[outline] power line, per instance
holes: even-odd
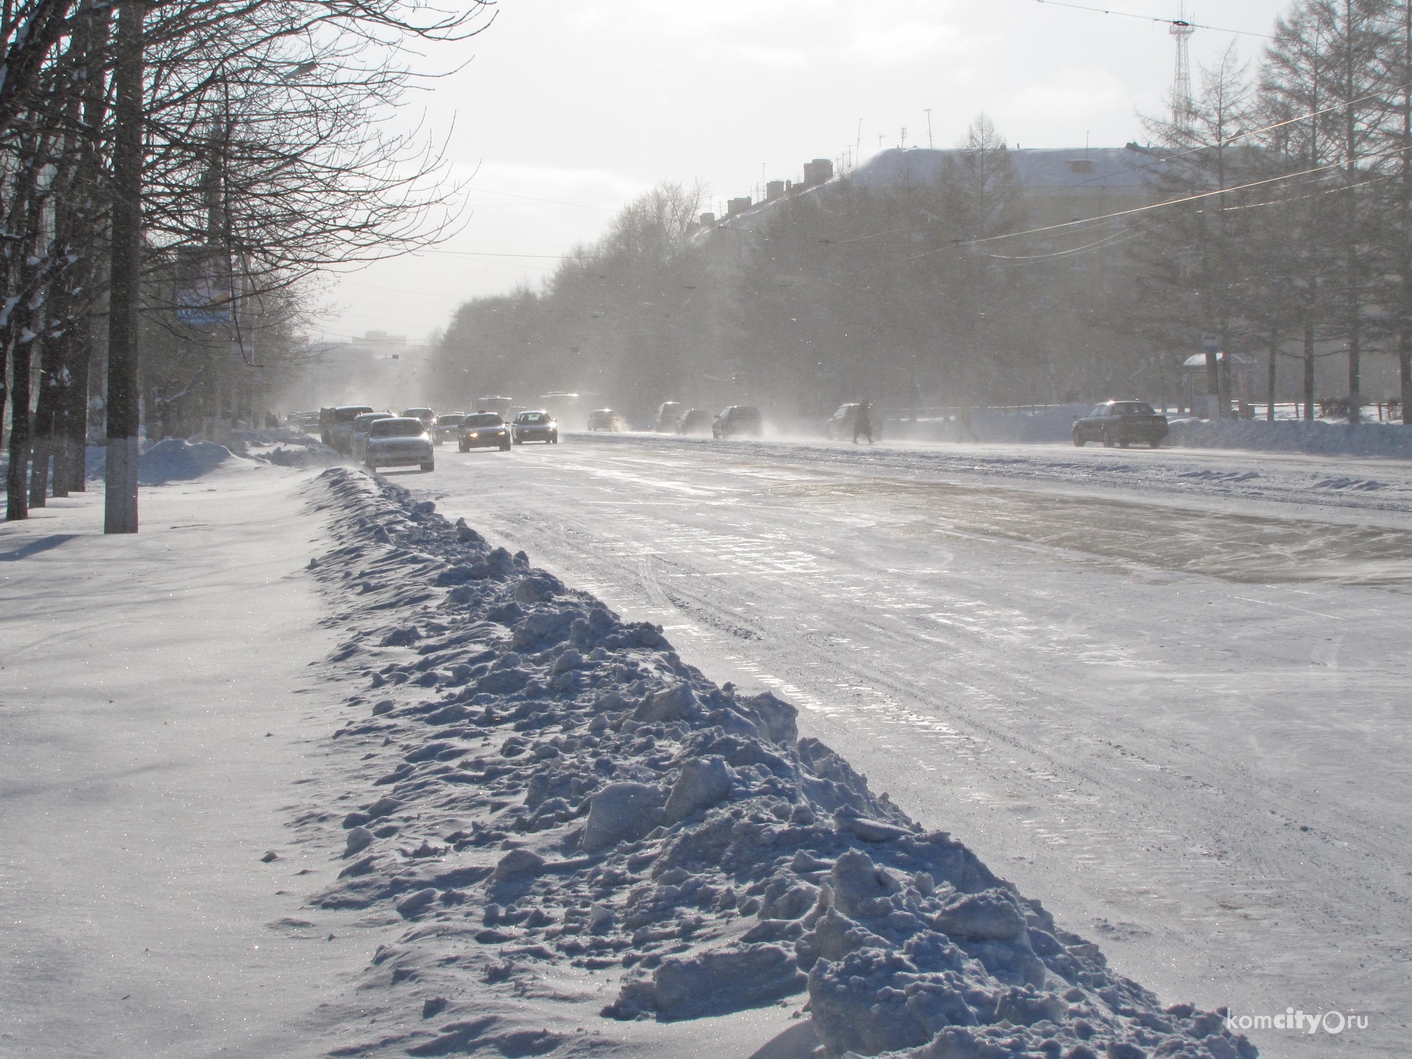
[[[1167,25],[1176,28],[1202,29],[1264,39],[1274,39],[1271,34],[1221,27],[1193,22],[1183,19],[1164,18],[1083,5],[1056,0],[1032,0],[1036,3],[1082,11],[1129,18],[1151,23]]]

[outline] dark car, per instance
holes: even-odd
[[[459,434],[459,429],[466,416],[462,411],[438,415],[434,425],[429,432],[435,445],[439,445],[446,441],[456,440]]]
[[[738,436],[760,437],[763,432],[762,416],[758,408],[751,406],[728,406],[719,413],[712,424],[712,438],[726,438]]]
[[[540,441],[555,445],[558,441],[557,423],[549,412],[542,410],[520,412],[515,417],[511,426],[512,443],[517,444],[532,441]]]
[[[712,414],[707,409],[697,409],[693,408],[686,411],[677,419],[675,430],[678,435],[705,434],[710,432],[713,418]]]
[[[1168,433],[1168,422],[1165,416],[1156,412],[1151,405],[1144,402],[1127,400],[1111,400],[1097,405],[1085,416],[1075,418],[1072,433],[1074,445],[1081,447],[1088,441],[1101,441],[1107,448],[1116,445],[1125,447],[1134,442],[1143,442],[1156,449]]]
[[[387,417],[372,421],[365,441],[363,461],[368,468],[375,471],[380,467],[416,465],[424,472],[434,471],[434,458],[431,440],[424,424],[419,417]]]
[[[654,428],[656,432],[667,433],[674,433],[677,422],[686,409],[682,403],[674,401],[667,401],[660,405],[657,414]]]
[[[420,406],[417,407],[407,408],[401,413],[402,417],[415,418],[421,421],[429,433],[436,423],[436,415],[432,408]]]
[[[511,447],[510,429],[498,413],[477,412],[466,416],[459,429],[458,440],[458,447],[461,452],[466,452],[473,448],[495,447],[508,452]]]

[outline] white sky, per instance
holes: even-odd
[[[634,195],[662,180],[705,182],[715,200],[754,193],[763,176],[797,180],[805,160],[852,151],[862,118],[862,158],[898,144],[905,126],[908,145],[928,145],[928,114],[936,147],[953,146],[979,111],[986,111],[1010,143],[1036,147],[1118,146],[1142,136],[1136,113],[1159,113],[1173,78],[1175,47],[1165,25],[1023,0],[499,0],[495,24],[471,43],[427,55],[428,68],[448,68],[473,55],[466,68],[412,98],[405,117],[449,136],[449,156],[466,186],[466,226],[436,252],[378,263],[339,279],[328,292],[324,334],[332,339],[381,329],[417,340],[446,325],[457,305],[471,297],[540,282],[569,247],[598,238],[613,213]],[[1191,21],[1260,34],[1288,7],[1286,0],[1210,0],[1186,12]],[[1261,38],[1200,29],[1192,40],[1193,60],[1208,61],[1236,39],[1244,56],[1255,59],[1264,43]],[[1180,0],[1073,0],[1078,4],[1151,17],[1177,17]]]

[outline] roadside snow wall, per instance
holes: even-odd
[[[795,708],[775,698],[716,686],[679,658],[656,626],[623,622],[600,602],[434,513],[434,506],[365,473],[335,468],[313,483],[312,502],[330,514],[338,548],[312,563],[336,606],[328,621],[348,634],[331,662],[369,687],[351,701],[368,708],[367,718],[334,734],[366,752],[368,780],[350,793],[348,811],[319,817],[346,830],[342,874],[312,905],[402,917],[408,924],[400,943],[378,949],[358,989],[393,990],[400,982],[441,982],[395,1033],[333,1053],[437,1055],[499,1049],[500,1054],[577,1054],[586,1040],[514,1023],[515,998],[548,995],[554,969],[613,976],[603,1019],[685,1020],[800,998],[829,1055],[909,1055],[924,1059],[1003,1057],[1253,1059],[1255,1048],[1223,1028],[1222,1016],[1181,1005],[1165,1008],[1143,987],[1109,971],[1097,946],[1059,928],[1038,901],[1026,899],[944,831],[925,832],[822,742],[797,736]]]
[[[1412,430],[1393,424],[1365,423],[1354,426],[1316,421],[1312,423],[1292,421],[1224,421],[1180,420],[1172,423],[1167,444],[1195,448],[1217,448],[1306,453],[1320,455],[1387,457],[1405,459],[1412,458]]]

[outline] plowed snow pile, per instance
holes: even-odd
[[[395,914],[408,922],[399,944],[378,950],[359,987],[375,991],[415,977],[433,991],[378,1038],[334,1053],[571,1055],[604,1048],[612,1037],[544,1030],[543,1005],[555,999],[550,982],[570,974],[612,976],[604,1020],[684,1020],[780,1002],[804,1005],[827,1054],[999,1057],[1252,1059],[1256,1049],[1224,1028],[1221,1014],[1160,1005],[1151,992],[1109,971],[1097,946],[1058,928],[1039,902],[1024,898],[945,832],[926,833],[821,742],[798,738],[793,706],[714,685],[678,658],[656,627],[623,623],[600,602],[434,513],[433,505],[361,473],[335,468],[315,482],[315,503],[331,508],[338,549],[318,561],[318,573],[342,611],[333,620],[351,632],[333,660],[370,682],[368,719],[337,734],[360,743],[382,775],[350,794],[343,873],[313,904]]]

